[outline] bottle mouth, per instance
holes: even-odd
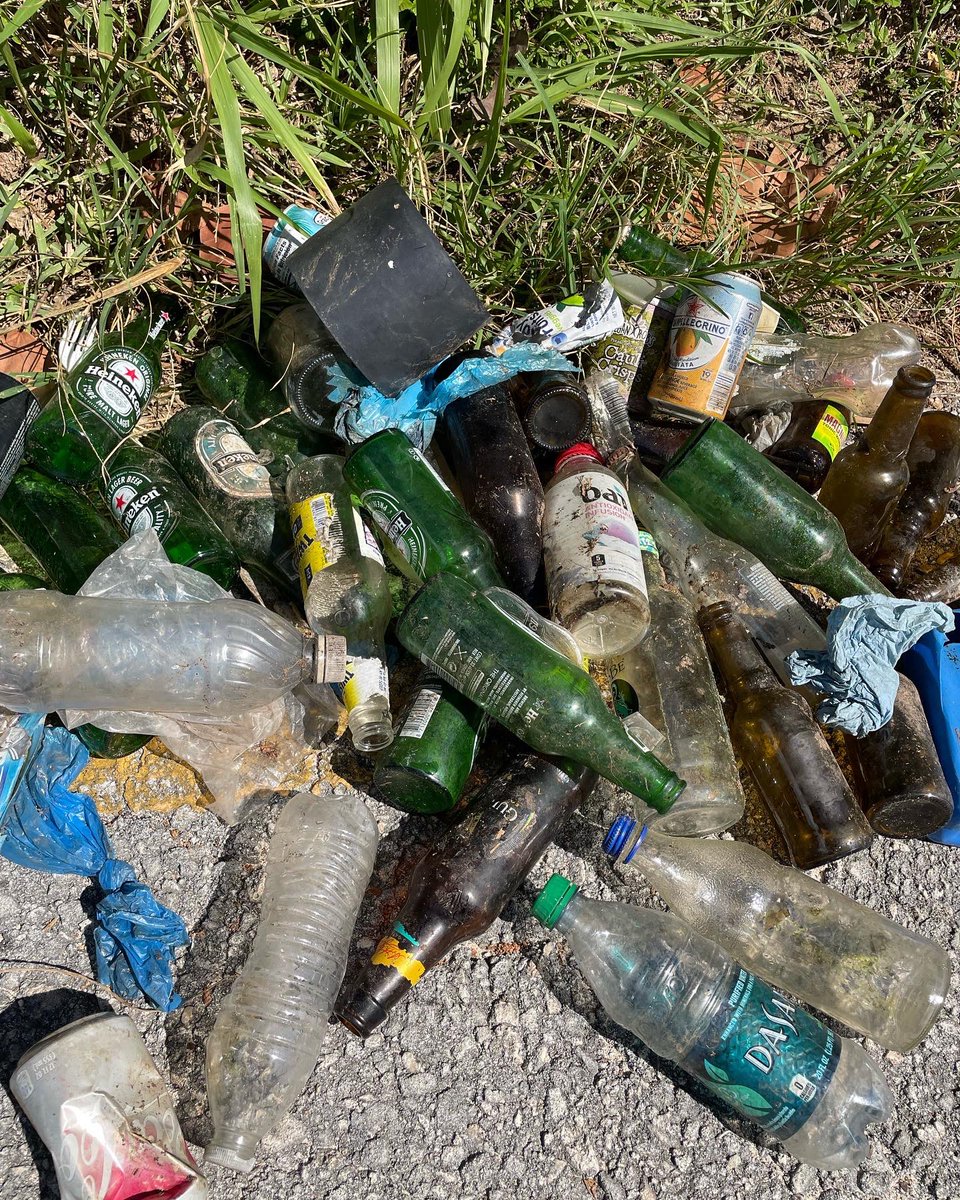
[[[360,753],[375,753],[384,749],[391,745],[394,739],[394,730],[388,714],[385,718],[369,719],[363,717],[354,721],[352,713],[348,723],[351,732],[354,748]]]

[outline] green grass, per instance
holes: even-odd
[[[59,315],[109,290],[124,296],[146,272],[188,299],[193,319],[180,340],[199,344],[213,324],[253,322],[283,300],[260,269],[261,216],[294,201],[345,205],[390,172],[398,176],[490,307],[498,314],[554,298],[603,269],[608,240],[627,216],[645,217],[661,234],[695,237],[683,213],[703,211],[703,237],[732,264],[747,261],[743,200],[728,156],[747,137],[761,162],[779,144],[794,163],[823,163],[836,193],[829,221],[790,257],[753,260],[768,289],[817,316],[895,314],[905,295],[931,320],[956,297],[960,238],[958,52],[943,35],[950,5],[795,3],[535,2],[531,0],[371,0],[370,4],[160,0],[139,4],[5,0],[0,3],[0,263],[4,279],[0,329],[30,321],[55,340]],[[204,205],[229,204],[239,252],[238,279],[223,278],[178,237],[170,197],[180,190]],[[705,62],[725,91],[718,108],[681,68]],[[802,225],[821,204],[800,189],[791,216]]]

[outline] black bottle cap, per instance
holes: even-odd
[[[366,1038],[388,1019],[388,1011],[377,1001],[365,991],[359,990],[343,1005],[337,1007],[336,1014],[339,1020],[353,1033],[362,1038]]]

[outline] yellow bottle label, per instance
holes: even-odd
[[[304,597],[313,578],[317,573],[338,560],[343,554],[343,536],[339,514],[335,506],[333,493],[321,493],[290,505],[289,511],[295,554]]]
[[[388,936],[382,939],[378,945],[372,957],[372,963],[394,968],[414,986],[424,974],[425,968],[423,963],[416,959],[406,950],[402,948],[396,938]]]
[[[825,447],[831,459],[835,458],[845,443],[849,432],[849,421],[842,411],[832,405],[827,405],[821,418],[811,436],[815,440]]]
[[[366,658],[358,657],[347,661],[346,672],[343,684],[335,688],[348,711],[352,711],[356,706],[376,695],[385,696],[389,701],[389,681],[386,667],[380,659],[373,657]]]

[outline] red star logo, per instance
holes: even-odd
[[[121,495],[115,499],[115,505],[118,510],[122,510],[127,502],[126,498]]]
[[[135,382],[138,378],[138,373],[135,368],[130,367],[125,370],[124,373],[130,380]]]

